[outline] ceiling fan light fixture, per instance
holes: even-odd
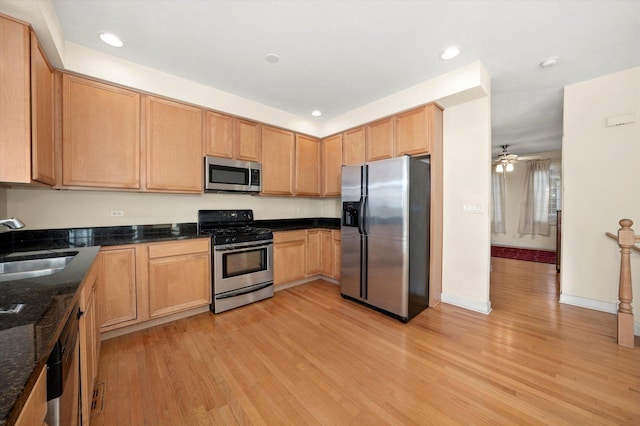
[[[498,163],[500,164],[497,164],[496,168],[496,172],[499,173],[503,173],[504,170],[503,167],[502,163]]]
[[[514,169],[514,167],[513,163],[509,162],[508,162],[505,169],[507,173],[508,172],[512,172]]]
[[[452,46],[448,47],[441,53],[440,58],[444,60],[449,60],[454,58],[458,56],[460,52],[460,48],[459,48],[455,46]]]
[[[116,47],[122,47],[123,43],[121,39],[116,35],[112,33],[106,33],[106,32],[100,34],[100,39],[105,43],[111,46]]]

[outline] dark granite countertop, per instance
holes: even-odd
[[[24,304],[24,308],[17,314],[0,314],[0,376],[2,380],[2,387],[0,391],[0,424],[11,424],[15,422],[42,369],[46,367],[46,361],[63,327],[79,297],[78,289],[98,253],[99,247],[85,247],[69,249],[55,249],[51,252],[77,252],[74,258],[63,270],[47,276],[0,282],[0,309],[6,309],[15,304]],[[5,255],[4,260],[12,259],[14,255]]]

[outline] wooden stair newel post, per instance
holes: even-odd
[[[631,304],[632,300],[632,288],[630,258],[630,249],[635,243],[636,239],[634,231],[630,228],[634,223],[628,219],[623,219],[618,222],[621,226],[618,232],[618,243],[621,249],[620,279],[619,282],[619,301],[617,317],[618,326],[617,329],[617,340],[619,345],[630,348],[634,348],[634,325],[632,308]]]

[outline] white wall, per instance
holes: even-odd
[[[617,299],[620,255],[616,242],[606,237],[605,232],[617,233],[619,219],[628,218],[635,222],[636,235],[640,233],[640,110],[640,66],[632,69],[565,87],[564,104],[563,178],[563,223],[561,285],[562,289],[561,302],[581,305],[607,311],[615,311]],[[631,254],[633,289],[635,294],[636,334],[640,334],[640,314],[638,301],[640,297],[640,255],[636,252]],[[635,114],[635,123],[614,127],[606,127],[606,118],[630,113]]]
[[[446,109],[444,115],[444,208],[443,247],[443,276],[442,301],[486,313],[491,311],[489,296],[490,270],[490,160],[491,154],[490,102],[489,96],[467,103]],[[464,203],[479,204],[483,210],[478,213],[463,213]]]
[[[245,194],[219,194],[215,193],[197,194],[171,194],[68,190],[58,191],[47,189],[11,189],[7,191],[8,213],[9,217],[18,217],[27,225],[24,229],[42,229],[76,227],[107,226],[196,222],[198,209],[253,209],[257,220],[267,219],[315,217],[336,217],[337,199],[321,199],[270,197],[253,196]],[[124,217],[110,217],[111,210],[124,210]]]
[[[518,233],[518,229],[520,214],[520,206],[524,183],[526,175],[526,161],[520,161],[515,164],[513,172],[505,172],[505,225],[506,233],[502,234],[494,233],[491,234],[491,245],[548,250],[556,250],[556,227],[555,223],[549,227],[549,234],[545,236],[528,234],[524,235]],[[561,151],[553,151],[549,152],[526,155],[529,158],[548,158],[552,159],[552,164],[557,164],[561,163]]]

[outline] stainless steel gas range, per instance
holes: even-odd
[[[218,313],[274,296],[273,295],[273,235],[270,229],[254,227],[253,210],[198,210],[198,229],[199,233],[212,236],[212,276],[213,302],[210,306],[211,311]]]

